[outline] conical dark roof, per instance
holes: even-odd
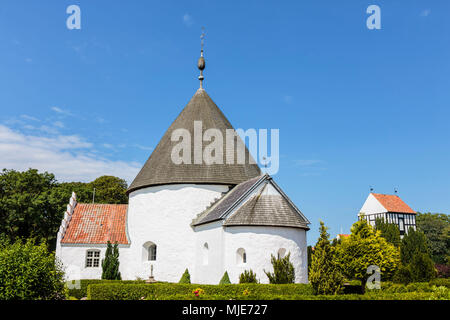
[[[260,168],[255,164],[250,164],[248,159],[250,155],[247,148],[245,148],[246,159],[245,164],[236,164],[237,155],[236,146],[234,149],[234,164],[227,164],[225,150],[223,164],[194,164],[194,121],[202,121],[202,126],[203,132],[208,129],[214,128],[222,132],[224,145],[226,140],[226,129],[233,129],[233,127],[221,111],[203,89],[199,89],[166,132],[153,152],[128,189],[128,193],[141,188],[155,185],[189,183],[196,184],[221,184],[236,185],[242,182],[258,176],[261,174]],[[191,135],[191,154],[192,164],[175,164],[171,158],[172,148],[180,142],[178,141],[171,142],[172,132],[177,129],[187,129]],[[203,150],[207,145],[211,142],[203,142]]]

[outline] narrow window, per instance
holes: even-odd
[[[148,260],[151,261],[155,261],[156,259],[157,248],[156,244],[151,244],[148,249]]]
[[[239,248],[236,253],[236,261],[238,265],[241,265],[247,263],[247,256],[245,250],[243,248]]]
[[[203,265],[208,265],[209,259],[209,248],[208,243],[204,243],[203,248]]]
[[[98,250],[87,250],[86,256],[86,260],[85,267],[88,268],[94,267],[95,268],[99,267],[100,263],[100,251]]]

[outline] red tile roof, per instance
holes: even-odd
[[[338,237],[341,238],[347,238],[351,236],[348,234],[338,234]]]
[[[120,244],[128,244],[128,240],[126,234],[126,223],[127,209],[128,205],[124,204],[88,204],[78,203],[75,208],[64,237],[61,241],[63,243],[90,244],[100,244],[107,243],[108,240],[115,244],[116,240]]]
[[[409,207],[401,198],[396,195],[392,195],[380,194],[372,193],[373,196],[385,207],[388,212],[407,213],[417,213]]]

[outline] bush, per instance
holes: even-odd
[[[227,272],[225,272],[219,283],[221,285],[227,284],[231,284],[231,281],[230,280]]]
[[[87,296],[87,289],[90,284],[128,284],[142,284],[146,282],[143,280],[111,280],[89,279],[82,279],[77,281],[70,281],[66,282],[66,287],[68,287],[68,292],[69,296],[71,296],[75,298],[80,299]],[[78,288],[74,287],[78,284]]]
[[[109,280],[121,280],[121,275],[119,271],[119,251],[117,241],[113,247],[109,240],[107,243],[107,249],[105,255],[105,257],[102,261],[102,279]]]
[[[449,288],[450,288],[450,279],[436,278],[430,281],[430,283],[431,285],[442,286]]]
[[[343,277],[336,262],[335,255],[335,247],[332,246],[329,240],[329,234],[327,233],[327,229],[322,221],[320,221],[320,236],[312,256],[311,266],[309,272],[309,280],[316,294],[335,294],[339,293],[343,284]]]
[[[58,261],[55,261],[55,256],[47,250],[47,244],[43,242],[36,246],[33,239],[28,239],[25,243],[19,240],[12,244],[6,242],[0,243],[0,299],[41,299],[45,300],[56,299],[64,299],[66,295],[64,284],[64,274],[62,266]]]
[[[167,283],[140,284],[103,283],[101,284],[90,284],[88,287],[88,299],[97,300],[135,300],[148,299],[152,300],[159,299],[177,299],[175,297],[186,299],[194,299],[198,298],[192,294],[193,290],[202,289],[204,293],[201,298],[206,299],[260,299],[270,296],[285,296],[300,295],[305,296],[313,294],[311,286],[307,284],[284,284],[280,285],[264,284],[238,284],[216,285],[183,284]]]
[[[190,279],[190,275],[187,268],[186,269],[181,278],[179,281],[180,284],[189,284],[191,283]]]
[[[435,264],[435,267],[437,271],[437,277],[440,278],[449,278],[450,276],[450,265],[440,264]]]
[[[256,274],[251,270],[245,270],[244,273],[241,274],[239,278],[239,283],[258,283],[258,281],[256,277]]]
[[[271,255],[271,262],[273,266],[274,272],[272,273],[264,271],[268,278],[271,284],[283,284],[294,283],[295,279],[295,271],[293,266],[290,260],[290,252],[285,257],[281,258],[275,258],[275,256]]]
[[[129,284],[112,283],[108,284],[92,284],[88,286],[88,298],[94,300],[199,300],[315,300],[418,300],[441,299],[449,299],[450,290],[443,286],[431,286],[431,292],[408,292],[405,286],[397,284],[389,284],[392,286],[404,288],[395,292],[388,292],[381,290],[368,290],[366,294],[330,295],[314,295],[311,286],[306,284],[284,284],[280,285],[266,284],[241,284],[219,285],[176,284],[170,283],[140,284]],[[192,291],[200,289],[204,292],[198,296],[194,295]]]

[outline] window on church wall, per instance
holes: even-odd
[[[148,260],[150,261],[154,261],[156,260],[157,246],[154,244],[153,244],[149,246],[148,253]]]
[[[239,248],[236,253],[236,261],[238,265],[246,264],[247,262],[247,256],[246,252],[243,248]]]
[[[88,268],[95,268],[99,267],[100,263],[100,250],[87,250],[86,255],[85,267]]]
[[[142,260],[143,262],[148,261],[156,261],[157,255],[157,245],[154,243],[150,241],[148,241],[144,243],[142,249]]]
[[[208,243],[204,243],[203,248],[203,265],[208,265],[209,261],[209,247]]]

